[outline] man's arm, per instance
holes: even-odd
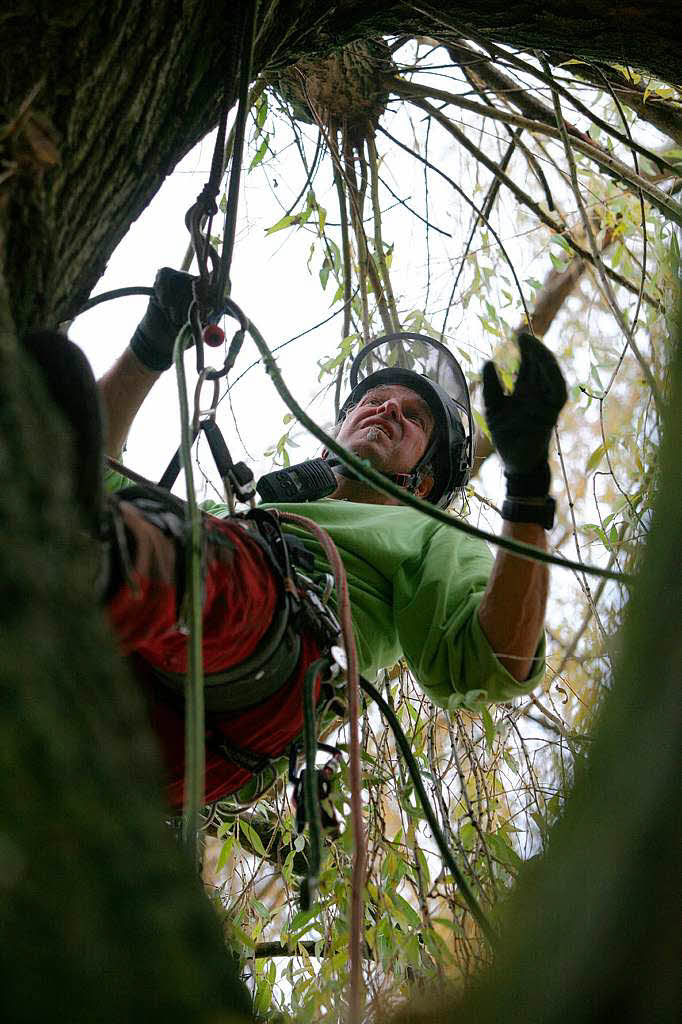
[[[493,441],[504,466],[507,493],[501,512],[504,522],[503,535],[546,549],[545,529],[552,526],[555,505],[550,497],[549,441],[567,396],[565,382],[555,357],[538,339],[524,331],[518,338],[521,360],[513,392],[505,395],[493,363],[488,361],[483,369],[483,395],[487,421]],[[480,625],[500,662],[518,682],[524,682],[533,671],[533,659],[543,626],[548,590],[548,570],[546,565],[519,557],[505,550],[499,550],[479,611]]]
[[[523,559],[499,548],[488,585],[478,611],[481,627],[499,661],[517,681],[522,682],[532,674],[533,661],[543,626],[548,590],[549,574],[546,564]],[[502,535],[545,549],[547,545],[544,527],[534,524],[505,522]]]
[[[105,453],[115,458],[119,458],[135,416],[152,387],[162,373],[146,368],[129,346],[109,370],[97,382],[105,420]]]
[[[100,396],[106,418],[105,451],[115,458],[119,457],[135,416],[153,385],[162,373],[171,366],[173,349],[176,335],[187,319],[189,306],[193,297],[193,279],[189,274],[162,267],[157,274],[154,284],[154,293],[128,347],[112,367],[98,382]]]

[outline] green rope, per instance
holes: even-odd
[[[101,303],[114,299],[122,297],[142,295],[147,296],[151,296],[155,294],[153,288],[142,286],[132,286],[128,287],[122,287],[104,292],[90,298],[79,310],[76,316],[78,316]]]
[[[188,621],[187,678],[185,708],[185,794],[182,835],[184,843],[192,852],[198,865],[200,857],[199,830],[199,814],[204,802],[205,747],[204,726],[204,688],[202,645],[203,638],[201,568],[201,515],[196,496],[191,461],[192,440],[183,353],[192,339],[191,329],[186,323],[176,337],[173,356],[177,377],[180,410],[181,430],[180,452],[187,493],[187,524],[189,528],[187,537],[185,605]]]
[[[315,713],[314,686],[318,675],[323,668],[328,665],[328,658],[319,658],[312,663],[305,673],[303,706],[304,718],[304,729],[303,734],[306,766],[304,780],[304,804],[309,836],[308,863],[308,873],[301,885],[300,901],[302,910],[309,910],[318,883],[321,863],[322,827],[315,766],[317,751],[317,730]]]
[[[458,866],[443,834],[422,782],[419,770],[405,735],[394,712],[375,687],[361,676],[360,684],[363,689],[377,704],[388,721],[404,759],[419,798],[425,816],[442,857],[456,882],[473,916],[493,949],[497,947],[498,937],[480,906],[467,881]]]
[[[395,484],[365,461],[352,454],[329,435],[298,405],[285,384],[275,360],[263,337],[252,321],[248,321],[248,329],[260,353],[267,372],[278,392],[289,409],[304,427],[362,479],[381,492],[398,499],[402,504],[415,509],[443,524],[472,536],[479,538],[529,560],[553,565],[630,585],[635,581],[633,576],[586,564],[555,555],[529,544],[482,530],[428,503]],[[229,305],[239,308],[230,299]]]

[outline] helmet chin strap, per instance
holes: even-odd
[[[331,453],[327,453],[326,459],[332,469],[344,478],[354,480],[360,482],[366,482],[353,470],[342,462],[338,457]],[[419,483],[419,475],[415,470],[411,473],[407,474],[384,474],[388,480],[409,491],[415,491]]]

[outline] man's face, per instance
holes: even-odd
[[[392,384],[373,388],[362,397],[357,405],[348,412],[337,436],[338,441],[355,454],[370,461],[373,467],[387,474],[410,473],[426,451],[435,425],[434,418],[427,403],[415,392],[405,386]]]

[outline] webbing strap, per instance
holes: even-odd
[[[238,665],[219,673],[204,675],[204,701],[206,710],[215,714],[241,711],[261,703],[280,689],[294,671],[299,660],[301,648],[301,639],[296,630],[288,624],[288,615],[285,607],[272,625],[259,645],[257,652]],[[183,696],[186,686],[186,674],[166,672],[153,666],[154,674],[160,681],[178,696]]]

